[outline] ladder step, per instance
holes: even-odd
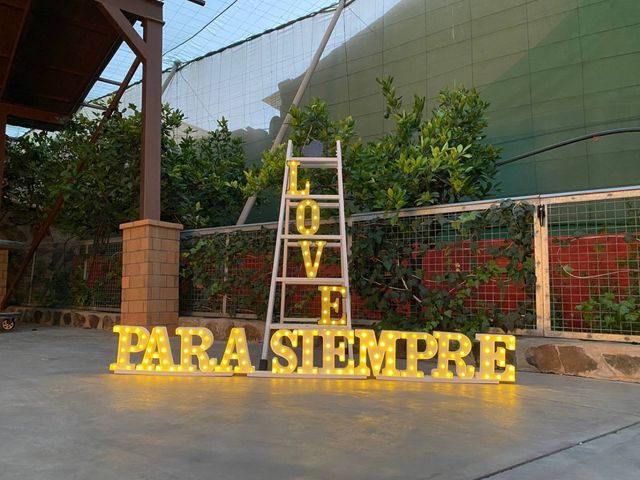
[[[332,169],[336,170],[338,168],[337,167],[336,163],[322,163],[318,162],[310,163],[300,162],[302,163],[298,166],[303,168],[324,169]]]
[[[276,323],[272,323],[269,328],[273,330],[282,329],[286,329],[293,330],[291,329],[304,330],[349,330],[348,326],[346,324],[340,325],[331,325],[309,324],[282,323],[281,323],[280,322]]]
[[[303,318],[305,317],[286,317],[280,320],[281,325],[282,324],[290,324],[294,323],[301,324],[312,324],[317,325],[319,320],[318,317],[313,318],[309,317]]]
[[[300,200],[302,197],[302,200],[340,200],[340,196],[332,194],[319,194],[303,195],[305,196],[300,195],[296,195],[286,194],[285,198],[289,200]]]
[[[335,157],[290,157],[286,159],[295,161],[312,163],[325,162],[332,162],[336,164],[337,164],[339,158]]]
[[[340,207],[340,203],[328,202],[318,202],[319,207],[322,208],[334,208],[336,209]],[[294,208],[298,206],[301,202],[294,201],[290,202],[289,203],[290,208]]]
[[[317,278],[295,277],[277,277],[275,281],[291,285],[314,285],[321,286],[325,285],[336,286],[344,286],[346,283],[344,279],[340,278]]]
[[[329,242],[325,244],[325,248],[339,248],[343,245],[340,243],[333,242]],[[286,246],[291,247],[300,247],[300,245],[296,242],[287,242]],[[314,243],[316,242],[311,242]]]
[[[289,234],[283,234],[281,239],[290,240],[308,240],[312,241],[315,240],[341,240],[341,235],[311,235]]]

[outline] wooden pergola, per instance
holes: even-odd
[[[118,103],[140,64],[143,64],[142,91],[142,137],[140,193],[140,219],[160,220],[161,101],[162,93],[162,1],[152,0],[0,0],[0,199],[4,180],[4,168],[6,152],[6,124],[49,130],[60,129],[82,105],[86,96],[96,82],[101,81],[117,85],[118,89],[90,141],[95,142],[100,136],[104,123],[117,107]],[[35,233],[27,256],[10,285],[1,303],[0,308],[5,309],[31,258],[48,231],[65,199],[60,195],[47,217]],[[124,40],[137,57],[123,80],[104,79],[99,76]],[[135,22],[141,22],[144,34],[140,35],[134,28]],[[81,160],[76,169],[82,170],[85,163]]]

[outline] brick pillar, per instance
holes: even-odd
[[[123,235],[123,255],[121,321],[122,325],[159,326],[166,326],[172,335],[178,324],[179,268],[180,233],[183,225],[147,219],[119,225]]]
[[[7,288],[8,274],[8,262],[9,250],[0,250],[0,299],[2,299],[6,293]]]

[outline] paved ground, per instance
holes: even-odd
[[[147,479],[419,479],[640,479],[640,385],[566,377],[521,373],[518,385],[435,385],[397,382],[223,378],[180,378],[119,376],[107,373],[107,364],[115,358],[116,337],[112,333],[90,330],[21,326],[17,332],[0,335],[0,480]]]

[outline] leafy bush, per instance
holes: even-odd
[[[177,142],[169,142],[163,156],[162,213],[165,218],[182,224],[189,228],[195,228],[227,225],[235,222],[243,204],[243,196],[239,190],[230,186],[230,182],[236,182],[244,176],[245,160],[241,139],[232,135],[228,127],[228,123],[224,118],[218,122],[219,128],[200,138],[194,138],[190,131]]]
[[[349,116],[339,121],[335,121],[331,118],[325,102],[314,98],[311,103],[303,108],[292,107],[290,111],[292,117],[290,123],[291,132],[289,138],[292,142],[294,149],[294,155],[302,155],[302,148],[313,140],[318,141],[322,143],[324,155],[329,156],[335,154],[337,140],[341,141],[344,155],[354,137],[355,125],[353,118]],[[246,184],[242,186],[235,184],[247,196],[256,195],[259,201],[274,195],[279,196],[283,179],[286,154],[286,141],[274,151],[267,150],[262,153],[262,165],[253,167],[245,172]],[[315,193],[334,180],[333,172],[315,170],[310,172],[303,172],[311,180]]]
[[[486,210],[454,215],[437,215],[397,219],[396,224],[378,222],[364,227],[354,227],[350,272],[352,288],[362,297],[368,310],[382,313],[380,327],[416,331],[430,331],[437,329],[462,332],[470,335],[493,326],[511,330],[534,322],[535,267],[533,260],[533,217],[534,207],[528,204],[506,201],[499,205]],[[423,259],[430,251],[440,253],[445,264],[442,273],[431,274],[423,269]],[[501,292],[502,299],[495,300],[483,299],[477,290],[491,284]],[[504,309],[500,301],[507,301],[514,292],[519,292],[522,297],[515,310]],[[500,231],[503,242],[486,242],[492,231]],[[458,263],[461,256],[470,260],[468,267]]]
[[[104,132],[94,146],[88,141],[100,120],[98,116],[91,118],[79,113],[62,131],[52,134],[44,132],[26,135],[9,142],[6,172],[7,184],[3,192],[3,214],[6,222],[15,225],[36,225],[43,219],[59,193],[65,194],[65,204],[54,226],[64,232],[83,238],[103,239],[118,231],[119,224],[138,217],[141,113],[131,104],[128,109],[115,112],[105,126]],[[163,186],[162,205],[163,219],[181,223],[188,228],[229,224],[235,220],[242,206],[241,194],[228,183],[232,181],[242,182],[245,161],[240,140],[232,137],[225,120],[220,121],[218,129],[201,138],[194,138],[189,130],[179,141],[174,137],[183,120],[182,113],[165,106],[162,111],[162,178]],[[85,168],[80,174],[76,172],[77,162],[85,162]]]
[[[291,139],[297,154],[310,140],[318,140],[323,144],[325,155],[334,154],[336,138],[342,142],[345,174],[345,192],[355,210],[362,211],[382,210],[393,211],[403,208],[483,198],[496,187],[494,179],[499,150],[482,142],[487,124],[484,114],[488,106],[474,89],[458,88],[452,91],[444,90],[440,93],[439,104],[432,112],[430,118],[424,118],[425,97],[415,96],[410,112],[402,109],[403,101],[393,86],[393,78],[379,79],[386,101],[386,115],[392,117],[396,127],[380,139],[364,144],[355,135],[355,125],[351,116],[338,121],[331,119],[325,102],[315,99],[303,109],[292,108]],[[274,152],[264,152],[262,165],[246,172],[246,185],[243,189],[244,195],[259,195],[258,199],[279,193],[284,169],[286,146],[282,145]],[[317,193],[334,179],[325,172],[307,172]]]
[[[187,247],[182,254],[182,262],[181,275],[184,281],[181,287],[181,310],[214,311],[221,311],[223,298],[227,295],[227,313],[232,316],[241,313],[252,313],[263,319],[266,312],[273,260],[273,249],[275,242],[275,230],[262,229],[256,232],[237,232],[216,234],[192,238],[187,243]]]
[[[576,306],[576,309],[581,312],[583,320],[594,330],[607,332],[634,331],[633,326],[637,328],[640,317],[640,298],[630,295],[625,298],[620,298],[612,291],[607,289],[602,291],[597,295],[589,297],[586,301]]]
[[[423,118],[425,97],[414,96],[411,111],[402,110],[403,100],[397,94],[393,84],[393,78],[379,79],[387,104],[386,111],[395,123],[395,129],[378,140],[364,145],[356,144],[348,156],[347,168],[349,188],[355,205],[359,210],[382,210],[389,211],[439,203],[449,203],[467,199],[484,198],[495,186],[494,179],[499,151],[492,146],[481,143],[487,123],[483,115],[488,106],[474,89],[470,90],[460,87],[452,91],[444,90],[440,93],[439,104],[432,112],[430,118]]]

